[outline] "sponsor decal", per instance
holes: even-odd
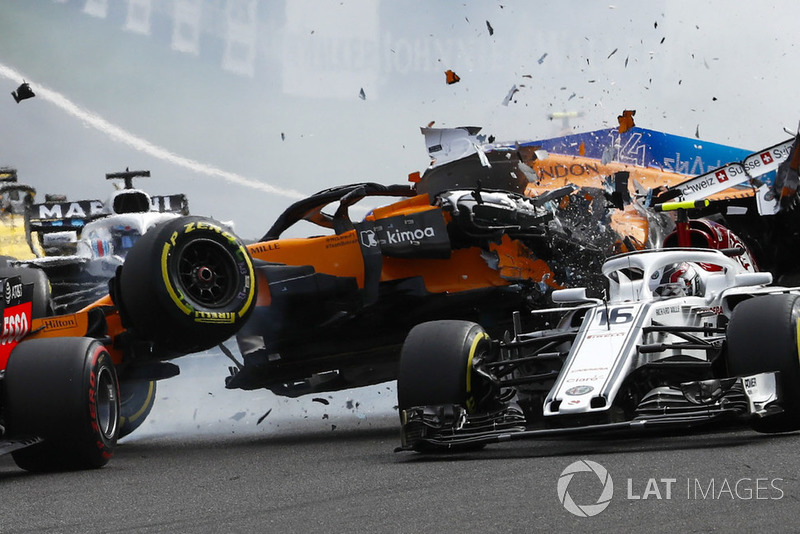
[[[537,168],[537,172],[539,179],[550,178],[564,178],[568,176],[598,176],[601,174],[598,163],[589,163],[581,164],[575,163],[568,166],[563,164],[555,165],[551,165],[548,167],[541,167]]]
[[[25,302],[14,306],[6,307],[3,311],[3,323],[2,332],[0,335],[0,370],[5,369],[10,354],[13,349],[24,337],[29,332],[32,319],[32,306],[31,302]]]
[[[378,246],[378,242],[376,238],[375,232],[372,230],[364,230],[360,232],[360,241],[363,247],[369,248]]]
[[[257,254],[272,250],[276,250],[280,249],[280,242],[278,241],[263,243],[249,247],[249,249],[253,254]]]
[[[196,311],[195,310],[193,320],[199,323],[222,324],[230,324],[234,323],[236,314],[232,312],[212,312]]]
[[[407,215],[402,215],[389,217],[376,221],[373,227],[374,238],[380,247],[381,253],[386,256],[406,258],[449,258],[451,251],[449,239],[441,210],[436,209]]]
[[[52,219],[75,218],[84,218],[97,216],[104,214],[104,208],[103,203],[99,200],[84,200],[86,201],[64,202],[37,204],[33,206],[34,213],[38,214],[38,218],[46,220]]]
[[[728,180],[728,177],[726,172],[725,169],[724,169],[717,171],[715,174],[715,176],[719,182],[724,182]]]
[[[411,230],[402,230],[396,229],[387,231],[385,235],[389,244],[397,244],[407,242],[411,243],[418,242],[426,238],[432,238],[436,236],[434,229],[429,226],[424,228],[419,228]]]
[[[62,317],[50,318],[46,318],[41,321],[43,321],[42,326],[45,331],[68,329],[74,328],[78,326],[77,319],[73,316],[60,316]]]
[[[585,385],[580,385],[569,388],[565,392],[566,395],[575,396],[580,396],[585,395],[592,392],[595,389],[591,386]]]
[[[18,276],[14,278],[6,279],[3,292],[6,306],[7,306],[13,301],[19,302],[22,297],[22,292],[23,286]]]

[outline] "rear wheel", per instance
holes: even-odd
[[[117,376],[110,355],[98,341],[87,338],[50,338],[23,341],[11,353],[5,374],[5,394],[8,435],[15,438],[34,436],[43,438],[43,443],[13,452],[13,457],[18,466],[29,471],[45,471],[98,468],[106,464],[113,454],[119,432],[119,405]]]
[[[130,381],[124,381],[120,383],[120,428],[119,437],[121,438],[130,434],[142,425],[153,408],[155,401],[157,388],[155,380],[132,380]]]
[[[739,376],[778,371],[778,383],[783,413],[756,420],[753,425],[755,430],[768,433],[793,431],[800,429],[800,356],[798,350],[798,333],[800,314],[800,296],[789,294],[778,294],[755,297],[740,303],[735,307],[727,331],[727,363],[730,376]]]

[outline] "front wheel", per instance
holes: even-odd
[[[753,426],[755,430],[767,433],[794,431],[800,429],[800,360],[798,348],[798,333],[800,314],[800,296],[792,294],[776,294],[755,297],[740,303],[734,308],[727,332],[727,363],[730,376],[740,376],[779,371],[778,382],[782,413],[755,420]]]
[[[112,285],[112,296],[121,311],[123,323],[143,339],[152,342],[160,349],[180,354],[203,351],[215,346],[235,334],[244,323],[255,305],[256,299],[255,273],[251,259],[242,241],[218,223],[206,218],[192,216],[170,220],[150,230],[140,238],[129,252]]]
[[[488,357],[491,345],[489,336],[480,325],[465,321],[441,320],[419,324],[410,331],[402,347],[398,372],[398,406],[401,411],[412,407],[456,404],[465,407],[469,413],[475,411],[482,396],[483,383],[474,368],[474,362]]]
[[[12,452],[13,457],[18,466],[29,471],[47,471],[98,468],[106,464],[113,454],[119,432],[119,400],[117,375],[109,353],[98,341],[87,338],[50,338],[22,341],[12,352],[8,361],[5,377],[5,398],[8,435],[17,438],[36,436],[43,438],[43,443]]]

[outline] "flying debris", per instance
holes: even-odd
[[[538,63],[541,64],[543,63],[548,54],[548,53],[545,52],[538,60]]]
[[[316,402],[320,403],[324,405],[329,405],[329,401],[323,398],[319,397],[316,397],[312,399],[312,402]]]
[[[513,97],[515,93],[517,93],[519,90],[516,84],[512,86],[512,87],[507,94],[503,100],[502,103],[503,106],[508,106],[509,103]]]
[[[494,30],[492,26],[488,20],[487,19],[486,24],[487,28],[489,32],[489,35],[492,36],[494,32]]]
[[[267,412],[258,419],[256,425],[258,425],[268,416],[269,416],[272,410],[271,407]]]
[[[361,88],[359,94],[359,98],[361,98],[363,100],[367,99],[363,88]]]
[[[620,133],[624,133],[635,126],[633,118],[636,112],[635,110],[624,110],[622,115],[618,116],[619,127],[618,132]]]
[[[446,77],[446,83],[449,85],[454,84],[460,81],[460,77],[453,71],[448,69],[445,73]]]
[[[23,81],[23,83],[18,87],[16,91],[12,91],[12,95],[16,102],[18,103],[23,100],[31,98],[35,96],[35,94],[30,87],[29,83]]]
[[[614,55],[618,50],[618,48],[616,48],[607,56],[607,60],[608,59]]]

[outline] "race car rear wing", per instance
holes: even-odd
[[[732,162],[689,179],[679,184],[669,187],[652,198],[650,205],[656,205],[671,201],[682,202],[691,202],[705,199],[715,194],[739,185],[750,185],[756,192],[757,207],[761,215],[778,213],[783,201],[794,196],[800,184],[798,178],[798,167],[800,167],[800,133],[795,137],[750,154],[740,161]],[[774,173],[774,177],[766,178],[769,173]]]
[[[44,233],[51,232],[74,231],[80,232],[85,225],[94,220],[114,214],[112,210],[108,209],[101,200],[61,201],[51,201],[31,205],[30,210],[31,231]],[[174,213],[187,216],[189,212],[188,200],[184,194],[175,194],[173,195],[160,195],[150,196],[149,212]]]

